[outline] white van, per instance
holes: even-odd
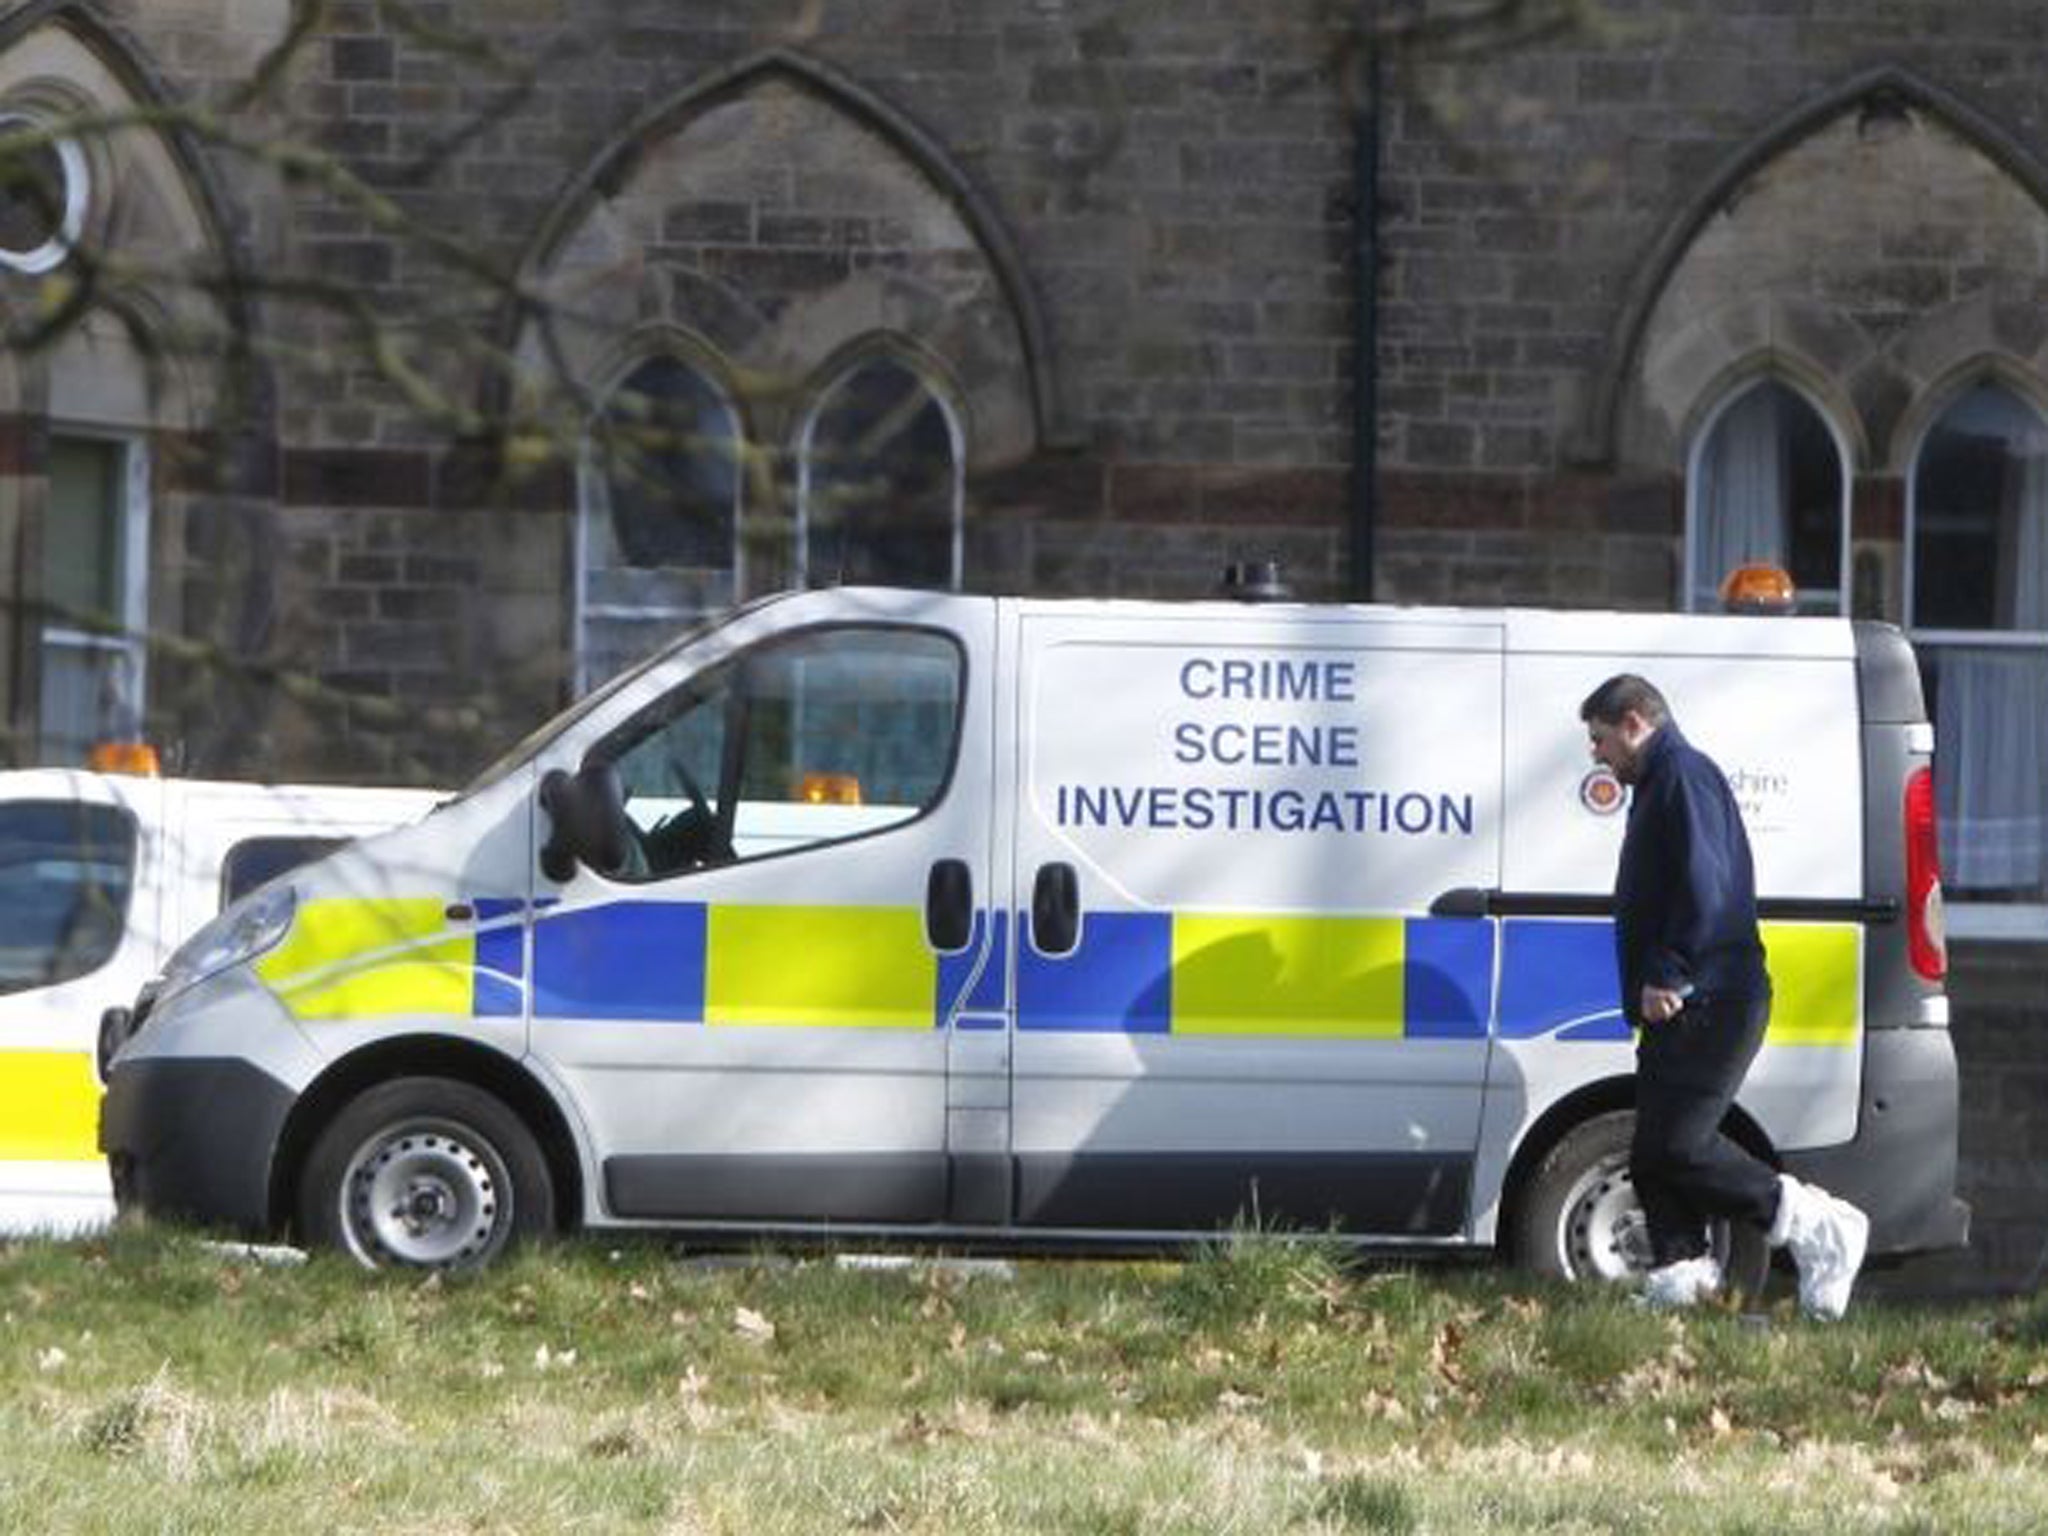
[[[168,779],[57,769],[0,771],[0,1233],[78,1230],[103,1223],[114,1213],[108,1174],[95,1142],[101,1091],[94,1050],[104,1009],[130,1003],[178,942],[228,905],[277,874],[367,832],[381,831],[425,813],[434,798],[424,791],[280,786]]]
[[[791,1234],[914,1234],[954,1244],[1177,1244],[1242,1218],[1413,1250],[1505,1248],[1552,1273],[1620,1275],[1643,1261],[1641,1223],[1622,1168],[1634,1052],[1620,1018],[1608,908],[1625,796],[1590,763],[1578,703],[1618,669],[1647,673],[1738,788],[1753,836],[1777,1006],[1734,1130],[1766,1155],[1866,1207],[1879,1254],[1959,1243],[1968,1213],[1955,1199],[1956,1077],[1944,996],[1927,725],[1912,655],[1895,628],[1851,621],[1326,606],[1021,600],[845,588],[768,598],[688,636],[543,727],[428,821],[309,865],[227,915],[174,959],[112,1073],[101,1135],[128,1205],[343,1247],[367,1264],[478,1264],[511,1239],[571,1227]],[[1760,1279],[1761,1234],[1722,1233],[1739,1270]]]

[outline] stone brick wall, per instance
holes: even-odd
[[[812,57],[904,114],[989,202],[1045,310],[1050,386],[1037,476],[979,475],[970,584],[996,589],[1199,592],[1226,558],[1253,551],[1285,554],[1305,591],[1334,594],[1344,568],[1351,354],[1349,38],[1335,12],[1267,16],[1219,5],[1132,7],[1091,0],[896,0],[881,6],[726,0],[674,8],[465,1],[426,8],[434,22],[484,30],[506,69],[438,50],[368,2],[330,6],[327,33],[252,122],[323,147],[404,210],[509,269],[527,255],[567,191],[665,100],[769,48]],[[2017,0],[1954,9],[1928,0],[1648,4],[1605,0],[1580,31],[1495,50],[1396,49],[1386,76],[1381,353],[1384,595],[1397,599],[1667,605],[1674,598],[1683,445],[1642,460],[1604,456],[1586,434],[1630,298],[1660,240],[1714,174],[1774,122],[1866,70],[1903,64],[2017,136],[2041,120],[2043,86],[2024,61],[2035,12]],[[417,363],[458,415],[491,397],[476,333],[497,318],[491,297],[424,248],[317,186],[285,186],[262,162],[216,156],[252,260],[340,284],[422,327]],[[221,0],[162,7],[122,0],[106,11],[177,92],[225,101],[276,38],[280,18]],[[284,371],[273,430],[288,448],[429,448],[447,429],[359,363]],[[1857,273],[1807,273],[1813,293],[1920,319],[2011,276],[2012,257],[1905,230],[1863,251]],[[265,318],[296,353],[347,355],[347,323],[276,305]],[[669,233],[702,246],[693,268],[720,276],[719,203],[680,208]],[[801,240],[776,272],[800,288],[842,255]],[[1031,498],[1051,477],[1062,485],[1055,516]],[[1882,457],[1855,470],[1897,475]],[[1122,537],[1135,521],[1160,539]]]

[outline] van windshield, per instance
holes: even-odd
[[[544,744],[566,730],[684,646],[783,594],[770,594],[690,626],[651,655],[602,684],[549,719],[492,762],[464,787],[458,798],[466,798],[497,782],[538,752]]]
[[[126,928],[136,848],[136,827],[131,817],[118,807],[56,800],[0,804],[0,994],[56,984],[89,974],[112,958]]]

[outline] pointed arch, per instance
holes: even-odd
[[[1052,375],[1048,324],[1018,249],[996,209],[943,147],[901,109],[834,67],[779,46],[764,50],[688,85],[632,122],[578,175],[538,229],[520,268],[529,277],[542,273],[603,202],[630,183],[651,147],[684,133],[698,117],[766,85],[780,82],[829,107],[880,139],[946,201],[974,241],[994,277],[1019,340],[1035,434],[1040,443],[1072,436],[1062,419]],[[532,315],[525,305],[505,316],[506,350],[516,351]]]
[[[1851,546],[1851,492],[1856,454],[1831,391],[1815,388],[1781,359],[1766,357],[1732,373],[1687,426],[1686,511],[1680,605],[1696,611],[1716,611],[1720,580],[1739,565],[1762,559],[1792,574],[1802,612],[1847,613]]]
[[[57,28],[105,70],[134,107],[170,113],[172,121],[152,124],[151,132],[162,143],[204,228],[207,245],[220,256],[226,280],[215,297],[231,330],[246,335],[254,322],[243,278],[254,266],[235,231],[246,223],[233,217],[233,204],[224,182],[190,130],[174,121],[181,100],[138,45],[84,0],[29,0],[0,20],[0,58],[44,28]],[[106,103],[107,108],[118,110],[119,103]]]
[[[1589,465],[1613,462],[1629,374],[1637,363],[1646,330],[1669,281],[1709,221],[1735,200],[1747,182],[1769,163],[1852,110],[1919,111],[1934,118],[2010,176],[2038,204],[2048,210],[2048,169],[2020,139],[1964,99],[1899,65],[1885,65],[1858,74],[1781,115],[1732,152],[1710,173],[1687,204],[1665,225],[1633,272],[1614,323],[1573,444],[1573,459]]]

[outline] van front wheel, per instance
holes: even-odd
[[[553,1227],[553,1191],[545,1159],[526,1125],[498,1098],[465,1082],[425,1077],[397,1079],[370,1089],[346,1105],[317,1137],[299,1181],[297,1211],[300,1233],[311,1243],[339,1248],[368,1268],[476,1269],[488,1265],[515,1243],[542,1237]]]
[[[1569,1131],[1545,1155],[1528,1181],[1511,1236],[1518,1263],[1536,1274],[1568,1280],[1632,1281],[1649,1268],[1650,1254],[1646,1220],[1630,1179],[1628,1164],[1634,1121],[1633,1111],[1615,1111],[1596,1116]],[[1709,1224],[1709,1246],[1723,1269],[1725,1293],[1739,1300],[1762,1296],[1771,1259],[1765,1234],[1750,1223],[1716,1220]]]

